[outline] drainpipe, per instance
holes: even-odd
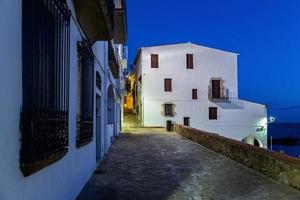
[[[143,114],[142,119],[142,124],[144,127],[144,120],[145,122],[144,118],[145,114],[144,116],[145,110],[144,111],[145,106],[143,105],[145,105],[144,101],[145,103],[144,98],[144,85],[145,81],[144,80],[144,76],[147,74],[142,74],[142,97],[143,101],[141,102],[143,102],[142,109],[143,109],[142,116]]]

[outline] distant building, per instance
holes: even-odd
[[[30,200],[34,199],[53,200],[71,200],[75,199],[107,152],[112,140],[120,131],[122,103],[122,96],[120,86],[123,76],[121,67],[127,64],[124,45],[127,39],[127,33],[126,4],[125,0],[35,0],[2,0],[0,8],[0,22],[1,26],[0,37],[0,64],[1,68],[0,79],[0,128],[1,132],[0,147],[0,172],[1,176],[0,185],[0,200]]]
[[[134,73],[136,77],[135,110],[138,114],[141,121],[144,126],[166,126],[166,121],[168,120],[210,132],[214,132],[227,137],[242,141],[262,147],[267,148],[267,119],[266,106],[264,105],[239,99],[238,92],[237,54],[189,43],[158,46],[140,48],[136,56],[134,64],[135,66]]]

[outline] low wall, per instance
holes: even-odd
[[[202,145],[214,151],[232,159],[246,166],[264,174],[274,179],[279,182],[287,184],[299,190],[300,190],[300,159],[292,157],[265,149],[220,136],[220,135],[199,130],[195,129],[186,126],[175,124],[175,131],[182,136]]]

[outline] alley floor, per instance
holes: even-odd
[[[132,133],[122,133],[109,150],[108,156],[103,161],[79,196],[78,200],[165,200],[207,200],[222,200],[264,199],[277,200],[300,199],[300,192],[288,186],[276,182],[229,159],[207,149],[195,143],[185,139],[175,133],[169,133],[165,132],[161,129],[144,129],[139,128],[131,130]]]

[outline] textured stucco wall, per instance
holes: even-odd
[[[230,158],[246,166],[264,174],[272,178],[277,181],[287,184],[299,190],[300,190],[300,159],[291,157],[286,155],[271,151],[231,139],[223,137],[217,134],[203,131],[180,125],[176,124],[175,127],[175,131],[179,134],[210,149],[214,151]]]

